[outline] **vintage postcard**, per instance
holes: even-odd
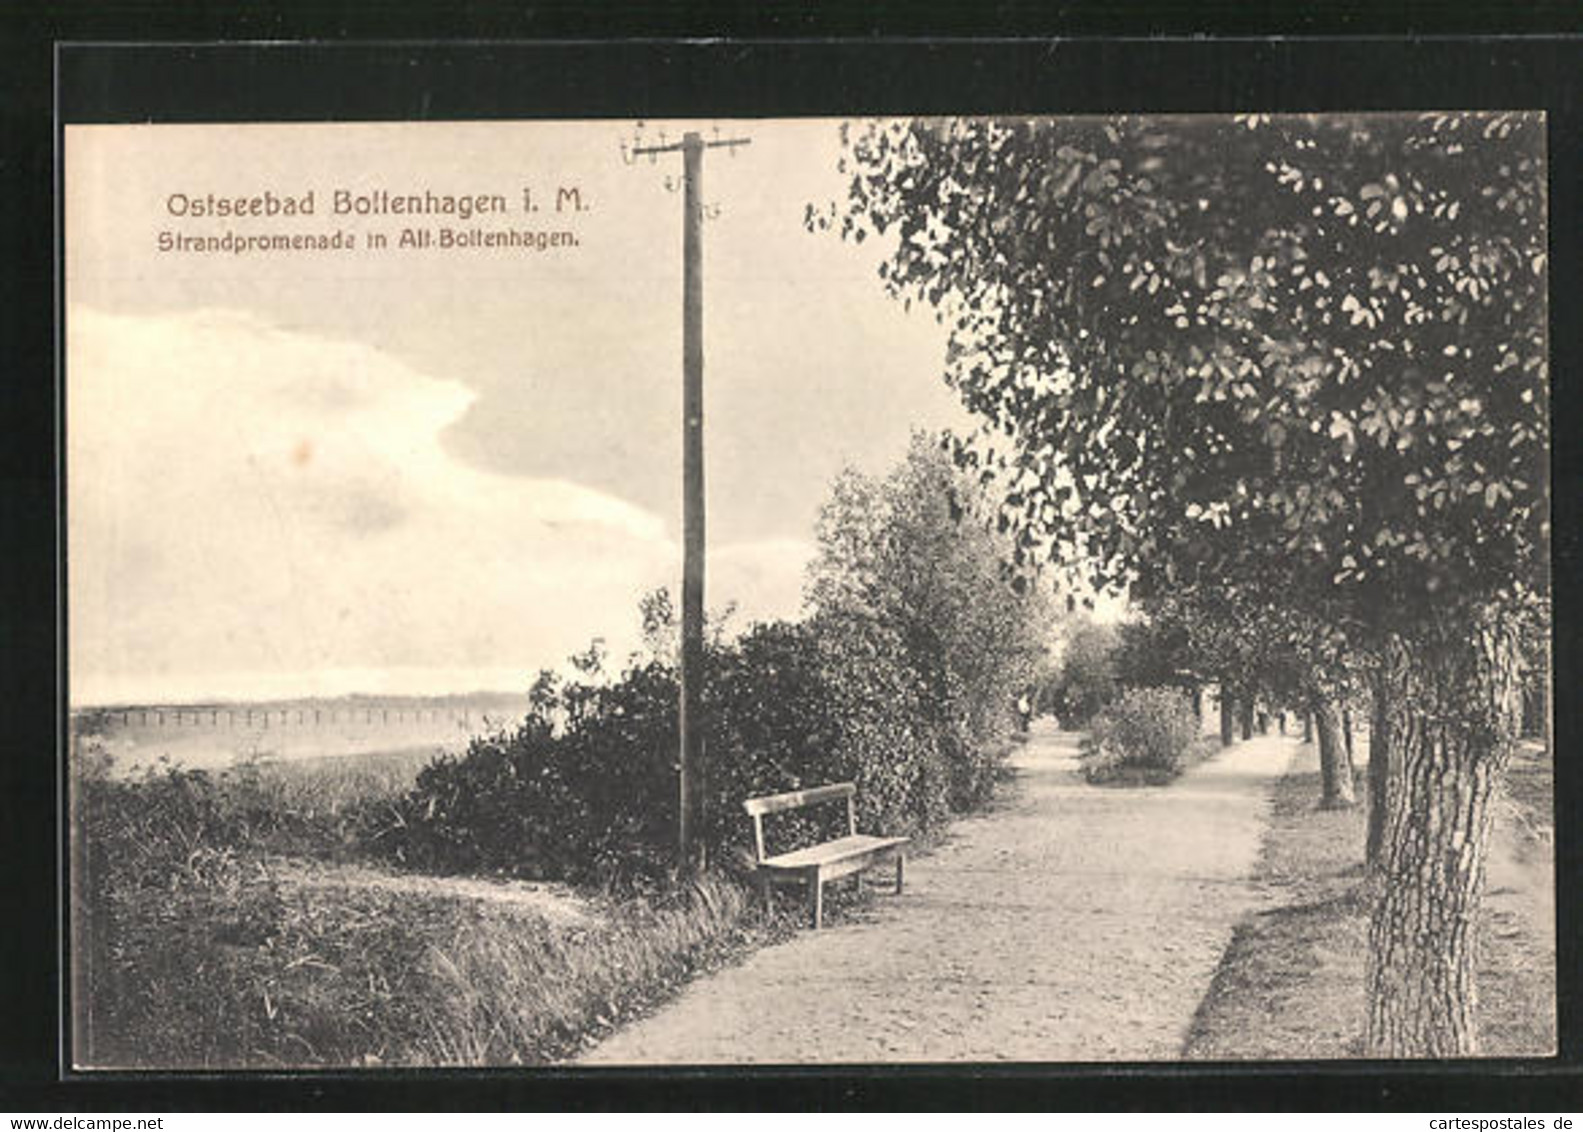
[[[71,1063],[76,1070],[649,1065],[1158,1062],[1554,1055],[1556,992],[1550,667],[1547,172],[1542,113],[367,122],[66,125],[62,138]]]

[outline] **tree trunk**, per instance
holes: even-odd
[[[1311,712],[1303,711],[1303,728],[1302,743],[1308,744],[1313,742],[1313,717]]]
[[[1222,686],[1219,697],[1220,735],[1222,746],[1231,746],[1235,740],[1234,723],[1235,702],[1229,692]]]
[[[1321,809],[1343,809],[1355,804],[1352,761],[1340,734],[1341,728],[1340,715],[1334,703],[1328,700],[1316,698],[1313,704],[1313,714],[1317,724],[1322,782]]]
[[[1341,711],[1342,733],[1345,744],[1346,753],[1349,763],[1354,762],[1354,729],[1352,715],[1349,707],[1343,706]]]
[[[1537,735],[1540,730],[1540,705],[1537,690],[1530,681],[1525,683],[1522,696],[1520,735],[1525,738]]]
[[[1257,713],[1257,730],[1260,735],[1267,735],[1269,732],[1269,716],[1267,712],[1261,711]]]
[[[1473,618],[1434,625],[1417,641],[1394,640],[1387,646],[1396,663],[1387,664],[1390,728],[1388,748],[1399,761],[1400,779],[1389,792],[1379,874],[1381,882],[1369,929],[1367,1055],[1378,1057],[1465,1057],[1477,1055],[1476,935],[1493,798],[1513,748],[1520,723],[1520,688],[1516,634],[1508,620],[1488,610]]]
[[[1399,769],[1395,736],[1404,720],[1397,719],[1406,702],[1399,690],[1406,675],[1399,667],[1406,662],[1400,648],[1381,650],[1379,666],[1374,679],[1369,741],[1368,782],[1368,811],[1365,856],[1371,877],[1378,879],[1388,815],[1390,811],[1390,791],[1399,788]]]
[[[1191,702],[1193,711],[1196,719],[1202,721],[1203,715],[1203,691],[1200,685],[1194,684],[1191,690]]]
[[[1245,741],[1249,740],[1253,737],[1254,723],[1254,705],[1253,700],[1250,696],[1239,702],[1239,718],[1241,738]]]

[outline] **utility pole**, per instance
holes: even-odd
[[[703,848],[699,837],[703,816],[704,752],[702,738],[702,703],[704,659],[705,525],[702,267],[701,227],[704,216],[701,187],[704,150],[724,147],[733,154],[737,147],[751,144],[747,138],[705,140],[697,131],[688,131],[680,143],[665,144],[631,147],[631,160],[646,154],[652,163],[659,154],[680,150],[683,156],[683,526],[684,538],[680,699],[679,710],[679,776],[678,861],[682,875],[694,876],[703,866]]]

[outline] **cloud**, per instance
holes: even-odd
[[[601,632],[618,644],[635,623],[634,596],[669,575],[677,553],[659,516],[568,480],[513,477],[478,468],[448,455],[438,438],[474,401],[465,386],[419,372],[368,345],[278,329],[248,314],[221,310],[135,317],[74,308],[69,319],[67,402],[70,638],[74,699],[94,699],[96,687],[166,687],[173,696],[231,684],[239,671],[286,682],[318,672],[415,668],[480,673],[549,664]]]
[[[709,578],[715,589],[738,602],[739,616],[749,619],[795,619],[801,612],[803,580],[816,549],[811,543],[793,539],[772,539],[731,545],[713,552],[708,560]]]
[[[78,689],[222,688],[283,693],[295,680],[422,689],[428,679],[456,687],[555,662],[599,632],[619,657],[641,591],[679,574],[681,285],[679,204],[660,177],[613,162],[620,123],[447,123],[72,127],[66,142],[68,327],[71,662]],[[851,243],[804,230],[805,207],[845,193],[836,121],[755,121],[748,158],[710,165],[711,192],[724,206],[706,229],[705,328],[711,608],[738,600],[737,622],[797,612],[808,536],[832,476],[848,462],[877,473],[904,453],[911,427],[959,426],[964,410],[939,375],[947,330],[924,309],[902,310],[875,277],[886,242]],[[233,184],[238,169],[330,184],[402,184],[451,169],[474,185],[576,184],[594,209],[580,221],[576,254],[519,256],[426,253],[328,258],[187,256],[178,264],[149,241],[128,239],[126,201],[160,202],[173,178],[188,186]]]

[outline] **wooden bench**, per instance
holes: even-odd
[[[855,784],[848,782],[746,800],[743,806],[753,822],[757,866],[756,876],[767,911],[770,903],[771,885],[803,883],[807,886],[811,923],[816,930],[822,926],[822,889],[825,881],[853,874],[860,889],[862,870],[893,859],[896,865],[896,893],[903,891],[906,837],[879,837],[857,834],[855,824]],[[766,815],[801,809],[844,799],[846,803],[849,835],[775,856],[766,856],[762,817]]]

